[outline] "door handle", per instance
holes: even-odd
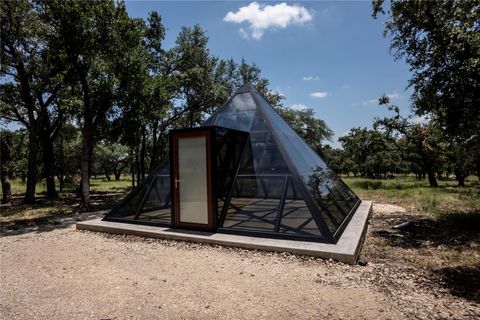
[[[178,188],[178,183],[183,180],[181,179],[175,179],[175,188]]]

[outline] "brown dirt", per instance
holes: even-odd
[[[72,220],[50,221],[14,229],[3,229],[0,241],[0,319],[149,319],[153,318],[238,319],[320,318],[337,319],[420,319],[457,318],[472,319],[480,316],[480,307],[476,295],[453,290],[443,277],[432,275],[432,270],[415,265],[410,259],[402,260],[401,255],[405,249],[389,246],[377,232],[398,221],[399,217],[417,219],[402,208],[390,205],[376,205],[364,251],[369,262],[367,266],[352,266],[314,258],[179,242],[110,235],[76,231]],[[474,285],[479,274],[470,270]],[[401,253],[392,254],[393,249]]]

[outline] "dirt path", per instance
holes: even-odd
[[[367,266],[351,266],[312,258],[168,241],[154,240],[77,231],[72,226],[7,236],[0,238],[0,319],[150,319],[154,318],[237,319],[323,318],[334,319],[398,319],[409,318],[413,311],[418,318],[454,317],[470,319],[475,315],[480,315],[480,307],[473,302],[433,292],[428,288],[422,289],[420,275],[407,268],[372,262]]]

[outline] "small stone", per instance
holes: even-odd
[[[360,255],[358,259],[358,261],[357,261],[360,266],[367,266],[368,262],[365,256],[364,255]]]

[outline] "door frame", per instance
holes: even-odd
[[[172,130],[171,133],[171,157],[172,161],[171,168],[171,179],[172,201],[172,222],[173,226],[181,228],[197,230],[206,230],[213,231],[214,225],[212,199],[212,181],[211,136],[212,134],[210,128],[194,128],[196,129]],[[205,137],[207,186],[207,192],[206,196],[207,200],[208,220],[207,224],[180,222],[180,195],[178,186],[175,182],[179,177],[179,172],[178,161],[179,157],[178,150],[178,140],[182,138],[192,138],[195,137]]]

